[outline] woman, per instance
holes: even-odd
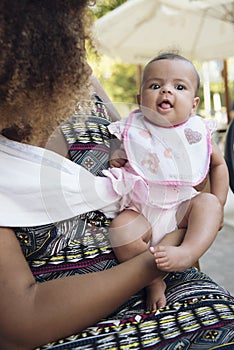
[[[34,192],[35,179],[29,176],[44,148],[50,148],[62,154],[64,149],[57,150],[57,145],[61,145],[57,138],[47,144],[49,137],[57,126],[72,114],[75,101],[86,98],[86,82],[90,73],[85,61],[85,47],[84,49],[87,1],[81,0],[58,0],[54,1],[40,0],[5,0],[0,3],[0,40],[1,44],[0,67],[0,95],[1,153],[2,168],[0,181],[2,194],[0,241],[0,312],[0,349],[31,349],[53,341],[55,348],[99,348],[119,347],[121,343],[136,343],[135,348],[145,347],[159,341],[152,338],[148,341],[146,335],[140,336],[140,329],[149,334],[150,322],[154,322],[154,332],[160,325],[155,315],[138,315],[136,311],[143,313],[143,301],[137,296],[130,297],[162,273],[156,269],[153,257],[148,251],[118,266],[108,242],[106,233],[109,222],[101,212],[91,212],[80,217],[70,215],[70,219],[66,221],[62,212],[60,221],[53,222],[53,215],[58,215],[56,210],[38,226],[31,226],[31,218],[36,213],[33,209],[37,204],[38,193]],[[78,107],[75,115],[62,127],[58,137],[64,135],[68,145],[70,158],[92,170],[91,157],[84,159],[87,148],[87,133],[91,139],[92,154],[102,158],[108,156],[109,142],[105,127],[108,122],[104,108],[99,100]],[[224,326],[226,320],[234,322],[233,312],[224,310],[224,305],[228,304],[229,310],[233,305],[233,298],[207,278],[199,275],[199,281],[205,279],[209,286],[209,291],[216,291],[213,299],[222,304],[219,308],[225,316],[224,320],[212,301],[216,316],[209,325]],[[11,208],[17,209],[10,199],[20,197],[25,213],[21,221]],[[85,329],[113,312],[126,301],[128,302],[103,323],[96,324],[95,328]],[[171,312],[175,314],[177,297],[172,296],[166,313]],[[86,109],[91,111],[88,119],[79,124],[79,115],[89,114]],[[179,244],[183,234],[178,232],[171,244]],[[103,160],[93,171],[98,176],[104,166]],[[173,275],[168,277],[173,283],[177,278],[180,282],[184,275]],[[31,150],[34,155],[34,163],[27,157]],[[48,198],[50,188],[46,188],[43,198]],[[60,209],[55,199],[51,208]],[[167,340],[167,335],[160,331],[163,340]],[[125,333],[130,323],[132,331]],[[54,348],[50,343],[42,348]],[[44,214],[45,210],[40,207],[38,212]],[[42,185],[49,183],[46,176]],[[65,167],[71,161],[64,159]],[[189,275],[196,276],[197,272],[192,271]],[[191,326],[193,332],[198,326]],[[22,184],[27,187],[22,192]],[[219,295],[225,302],[220,302]],[[146,321],[139,323],[139,318]],[[3,216],[4,206],[7,210]],[[137,331],[139,339],[136,344]],[[17,222],[24,225],[18,227]],[[204,283],[201,287],[206,291]],[[69,336],[75,333],[79,335]]]

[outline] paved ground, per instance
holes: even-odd
[[[229,291],[234,297],[234,194],[230,191],[228,195],[227,203],[225,209],[224,227],[219,233],[215,241],[212,246],[200,260],[200,266],[202,271],[208,274],[208,275],[222,286],[229,290]]]

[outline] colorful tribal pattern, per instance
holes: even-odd
[[[167,300],[167,306],[156,312],[145,312],[145,296],[143,291],[131,297],[129,301],[106,319],[80,333],[43,346],[36,350],[62,349],[103,350],[132,349],[183,350],[234,349],[234,298],[225,290],[214,283],[209,277],[193,268],[181,273],[171,273],[166,277],[167,288],[166,292]],[[108,228],[109,222],[101,212],[93,212],[73,219],[69,221],[33,228],[17,228],[15,232],[35,278],[39,282],[70,275],[87,273],[111,268],[117,264],[116,260],[108,240]],[[92,101],[83,108],[79,107],[75,116],[62,129],[69,146],[71,159],[82,165],[95,174],[102,175],[101,170],[107,166],[110,146],[110,140],[106,126],[109,122],[104,106],[99,102]],[[88,115],[88,121],[79,117],[84,113],[87,118],[88,109],[92,110]]]
[[[69,337],[53,344],[49,344],[39,349],[143,349],[160,349],[164,350],[168,349],[211,349],[220,345],[229,344],[234,343],[234,329],[233,325],[234,313],[234,305],[233,298],[229,296],[227,292],[218,287],[215,283],[202,273],[198,272],[194,267],[183,273],[169,275],[166,281],[168,286],[167,293],[168,300],[170,300],[170,294],[173,295],[174,303],[168,302],[167,307],[163,308],[156,312],[144,312],[144,294],[140,294],[131,298],[131,300],[108,319],[98,323],[94,327],[90,327],[80,334]]]

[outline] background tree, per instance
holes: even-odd
[[[118,104],[123,103],[130,104],[134,104],[136,101],[137,88],[136,81],[137,74],[136,70],[136,66],[132,64],[125,64],[115,59],[112,59],[104,55],[100,55],[91,51],[88,50],[88,60],[93,69],[95,75],[99,80],[107,93],[113,102]],[[99,0],[97,4],[94,9],[94,14],[97,19],[103,16],[107,13],[113,10],[119,6],[126,2],[126,0]]]

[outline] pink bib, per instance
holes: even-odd
[[[154,183],[163,184],[190,185],[194,186],[198,184],[204,179],[208,172],[211,152],[211,137],[210,132],[206,124],[202,118],[197,116],[192,116],[185,122],[179,125],[172,127],[164,127],[156,125],[147,120],[141,112],[132,112],[129,117],[125,125],[123,136],[124,145],[127,156],[131,166],[136,173],[143,177],[146,181]]]

